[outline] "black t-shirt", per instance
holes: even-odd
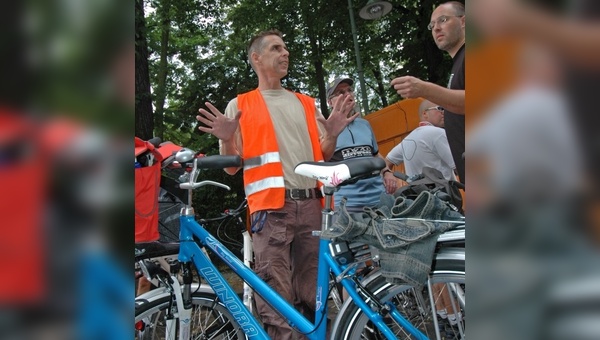
[[[465,163],[463,157],[465,150],[465,114],[457,114],[445,109],[444,114],[444,123],[447,137],[452,154],[461,183],[465,184]],[[453,59],[453,63],[452,72],[448,84],[448,88],[453,89],[465,89],[465,45],[463,45],[456,54]]]
[[[577,65],[577,63],[571,62],[566,65],[566,71],[567,93],[573,110],[572,114],[579,138],[579,143],[582,148],[584,164],[590,174],[600,174],[600,162],[598,161],[600,154],[600,141],[598,138],[598,126],[600,126],[600,118],[596,113],[595,107],[597,106],[598,94],[598,90],[600,87],[600,72],[596,69],[591,69],[585,66]],[[597,23],[600,19],[600,1],[594,0],[573,1],[574,18],[580,21],[591,22]],[[593,187],[590,192],[600,192],[600,179],[597,175],[591,177]]]

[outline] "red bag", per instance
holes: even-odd
[[[47,169],[51,166],[51,158],[45,153],[45,149],[42,126],[11,110],[0,108],[0,215],[3,219],[0,223],[0,288],[0,305],[10,306],[25,303],[35,305],[43,302],[50,290],[47,286],[48,268],[44,267],[48,249],[46,234],[49,228],[44,228],[44,212],[51,197],[47,197],[48,175]],[[12,152],[4,152],[11,150],[10,144],[29,151],[13,159]]]
[[[168,141],[161,143],[158,149],[155,149],[161,154],[162,160],[166,162],[164,163],[170,163],[167,158],[173,157],[174,159],[176,152],[182,149],[182,147],[173,143],[169,141]]]
[[[158,205],[158,197],[160,188],[161,162],[163,157],[153,145],[136,137],[135,140],[135,154],[136,158],[146,152],[151,153],[154,157],[154,161],[150,166],[138,167],[135,168],[135,242],[147,242],[159,240],[158,219],[159,212]]]

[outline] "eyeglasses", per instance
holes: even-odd
[[[465,15],[458,15],[448,16],[442,15],[435,20],[430,22],[427,27],[427,29],[431,31],[435,26],[436,24],[440,25],[446,23],[450,17],[461,17]]]
[[[345,90],[340,90],[333,93],[329,98],[333,98],[346,93],[350,94],[354,92],[353,88],[350,88],[350,87]]]
[[[432,110],[443,111],[444,111],[444,108],[440,106],[433,106],[435,107],[430,107],[425,109],[424,112]]]

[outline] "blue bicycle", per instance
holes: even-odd
[[[188,204],[182,211],[180,219],[180,234],[179,265],[173,267],[171,274],[159,268],[150,268],[146,274],[150,278],[160,278],[163,287],[136,298],[135,321],[137,339],[269,339],[259,320],[244,303],[205,252],[210,251],[232,269],[254,292],[259,294],[299,332],[311,339],[320,340],[326,338],[328,318],[328,296],[334,287],[330,283],[330,276],[344,288],[348,296],[330,327],[331,339],[460,339],[464,338],[465,274],[464,225],[440,236],[428,282],[424,287],[391,284],[375,269],[365,278],[357,269],[359,262],[341,261],[334,245],[341,241],[320,238],[315,321],[311,322],[278,294],[195,220],[194,209]],[[297,173],[314,178],[326,178],[336,172],[343,184],[377,174],[386,165],[381,158],[360,158],[334,163],[301,163],[296,169]],[[192,159],[190,179],[180,187],[190,191],[205,185],[224,185],[209,181],[196,182],[200,169],[235,167],[242,165],[238,156],[208,156]],[[325,207],[322,211],[324,231],[331,226],[334,211],[330,208],[335,187],[324,186]],[[457,323],[445,325],[441,314],[437,313],[443,305],[452,307],[453,312],[461,315]],[[194,268],[206,284],[195,283],[193,273]],[[315,237],[319,237],[322,231],[314,231]],[[442,298],[451,300],[442,303]],[[182,159],[179,163],[190,161]]]

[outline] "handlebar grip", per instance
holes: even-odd
[[[394,177],[398,178],[404,181],[407,181],[408,177],[406,174],[398,171],[394,171],[396,172],[393,172]]]
[[[240,156],[236,155],[214,155],[212,156],[208,156],[196,158],[196,163],[198,168],[207,169],[221,169],[231,167],[242,167],[242,160]]]
[[[162,142],[161,138],[157,137],[154,137],[150,139],[147,141],[155,147],[158,148]]]

